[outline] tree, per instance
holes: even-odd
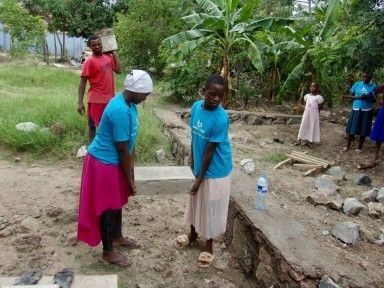
[[[1,3],[0,10],[0,21],[3,23],[10,34],[12,39],[12,53],[16,53],[19,52],[24,53],[30,48],[41,49],[45,39],[45,29],[42,17],[30,15],[26,9],[21,5],[14,1],[9,0],[5,0]]]
[[[155,68],[156,74],[161,74],[165,64],[159,55],[159,49],[162,40],[176,32],[181,23],[180,18],[183,12],[183,1],[175,0],[135,0],[131,5],[127,14],[118,13],[114,28],[119,45],[119,54],[122,62],[125,66],[144,69]]]
[[[252,13],[256,3],[255,1],[221,0],[195,0],[202,13],[194,13],[183,18],[186,22],[192,26],[189,30],[178,33],[164,40],[163,45],[171,51],[173,57],[177,60],[185,59],[194,49],[203,45],[215,45],[222,57],[223,75],[228,84],[229,78],[229,73],[231,62],[231,51],[238,45],[242,45],[248,52],[248,56],[255,68],[259,71],[263,71],[263,65],[259,48],[256,43],[252,40],[255,31],[266,30],[292,23],[293,21],[289,19],[276,17],[269,17],[253,20]],[[231,91],[229,90],[223,102],[226,107],[231,100]]]

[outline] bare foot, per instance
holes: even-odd
[[[137,249],[142,247],[142,246],[136,239],[129,237],[123,237],[123,236],[119,238],[113,240],[113,243],[117,245],[122,246],[133,249]]]
[[[102,255],[102,258],[106,261],[111,264],[117,265],[123,267],[127,267],[132,265],[133,263],[134,262],[130,259],[114,251],[104,251]]]

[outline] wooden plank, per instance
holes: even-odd
[[[311,164],[327,165],[331,165],[329,163],[319,160],[315,158],[305,157],[307,156],[296,154],[291,154],[290,156],[291,158],[295,157],[301,159],[302,159],[303,162]],[[306,161],[306,162],[304,161],[305,159]]]
[[[305,157],[306,159],[313,160],[317,162],[319,162],[329,165],[333,164],[332,163],[326,160],[311,156],[308,155],[301,152],[294,151],[293,153],[292,151],[292,155],[295,155]]]
[[[292,151],[292,155],[296,155],[307,159],[310,160],[314,160],[312,161],[317,162],[325,164],[330,165],[331,163],[325,160],[311,156],[298,152],[294,151],[293,153]]]
[[[328,165],[320,162],[318,162],[314,161],[303,157],[302,156],[294,155],[290,154],[292,155],[289,155],[289,157],[297,161],[302,162],[307,164],[316,165]]]
[[[295,167],[301,168],[312,169],[320,167],[322,167],[325,165],[315,164],[302,164],[296,163],[298,164],[293,164],[294,168]]]
[[[313,176],[319,173],[323,170],[323,167],[319,167],[312,169],[304,173],[303,174],[304,177],[309,176]]]
[[[286,159],[278,163],[274,168],[275,169],[277,169],[281,167],[286,164],[292,163],[292,159],[291,158],[287,158],[289,159]]]

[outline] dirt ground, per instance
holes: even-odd
[[[26,162],[14,163],[13,158],[0,160],[0,211],[0,275],[10,275],[15,276],[26,270],[37,267],[43,269],[45,274],[50,275],[65,267],[71,267],[76,273],[87,274],[103,274],[118,273],[121,287],[253,287],[243,275],[233,256],[228,251],[221,240],[215,243],[216,256],[215,265],[206,270],[198,269],[195,262],[199,252],[198,248],[180,251],[173,247],[173,239],[185,230],[182,220],[185,202],[185,195],[153,196],[137,196],[133,198],[124,213],[124,233],[140,240],[144,248],[125,252],[136,262],[131,268],[125,269],[116,268],[100,260],[100,248],[94,249],[75,243],[76,219],[80,173],[80,162],[59,164],[36,162]],[[292,146],[298,131],[298,125],[247,126],[243,123],[234,123],[231,128],[231,135],[234,148],[234,161],[237,167],[242,158],[252,158],[256,163],[255,180],[261,170],[266,171],[270,182],[270,191],[284,204],[285,200],[290,203],[286,209],[294,213],[296,205],[311,205],[304,200],[314,190],[312,177],[301,177],[301,171],[288,167],[274,172],[273,167],[284,154],[296,150],[307,151],[311,155],[334,161],[347,170],[347,179],[341,187],[341,195],[345,198],[349,196],[357,197],[369,188],[354,185],[353,178],[360,172],[355,168],[357,163],[370,160],[374,151],[374,144],[367,142],[363,154],[357,154],[353,151],[343,154],[339,153],[344,144],[344,126],[323,121],[321,125],[322,144],[313,149]],[[341,253],[353,258],[355,253],[359,259],[356,263],[365,269],[371,265],[378,265],[384,270],[383,247],[372,243],[384,227],[383,219],[375,220],[370,218],[364,213],[352,219],[339,212],[330,211],[317,207],[318,211],[309,222],[320,230],[335,219],[352,220],[360,225],[363,232],[363,244],[353,247],[339,246]],[[364,171],[373,179],[373,187],[384,187],[383,165]],[[275,143],[272,138],[279,138],[284,144]]]

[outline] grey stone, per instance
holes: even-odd
[[[232,114],[230,117],[231,121],[234,122],[240,119],[241,117],[241,115],[237,114]]]
[[[307,201],[313,205],[317,206],[320,205],[328,207],[331,209],[339,211],[342,208],[343,204],[343,200],[339,193],[333,194],[335,195],[330,195],[322,191],[316,191],[307,197]]]
[[[292,117],[294,118],[289,118],[286,123],[286,125],[290,125],[301,124],[301,118],[297,117]]]
[[[356,185],[369,186],[371,185],[372,181],[370,177],[364,174],[359,174],[355,179],[355,183]]]
[[[380,218],[384,213],[384,208],[383,204],[379,203],[375,203],[372,202],[368,203],[368,215],[373,218]]]
[[[335,184],[335,182],[329,177],[326,176],[328,175],[321,175],[315,179],[315,187],[320,191],[322,191],[330,195],[333,195],[337,193],[337,190],[339,190],[339,186]]]
[[[162,149],[158,150],[156,152],[156,158],[159,163],[164,163],[164,162],[166,158],[166,154],[164,150]]]
[[[265,125],[272,125],[273,121],[273,119],[266,119],[265,121]]]
[[[343,205],[343,212],[348,216],[357,215],[364,207],[364,205],[360,203],[357,199],[353,198],[346,198]]]
[[[366,203],[370,202],[374,202],[378,196],[378,189],[375,188],[373,189],[362,193],[361,197],[361,201]]]
[[[328,275],[324,275],[321,280],[319,284],[318,288],[340,288],[340,286],[335,283]]]
[[[13,240],[12,245],[15,246],[16,250],[19,252],[30,252],[42,247],[41,245],[42,237],[38,235],[34,234],[27,234],[29,235],[24,235],[17,238]]]
[[[15,156],[14,161],[17,163],[21,162],[21,158],[20,157],[16,157]]]
[[[286,123],[286,119],[283,117],[278,117],[277,119],[273,121],[273,124],[276,125],[285,125]]]
[[[85,157],[85,156],[87,153],[87,147],[84,145],[80,147],[77,152],[76,157],[77,158],[81,158]]]
[[[360,240],[360,236],[359,235],[360,229],[359,225],[356,224],[352,222],[337,222],[331,233],[332,233],[332,235],[340,240],[345,243],[354,245],[355,244]]]
[[[255,166],[252,159],[244,159],[240,162],[240,166],[241,166],[243,171],[247,174],[250,174],[254,172],[255,168]]]
[[[320,112],[320,116],[325,118],[329,118],[331,116],[331,112],[330,111],[322,110]]]
[[[251,115],[247,117],[247,121],[246,119],[248,125],[262,125],[264,122],[262,118],[257,116],[256,116]]]
[[[376,198],[377,201],[384,205],[384,187],[380,189],[378,193],[378,196]]]
[[[20,224],[21,228],[27,230],[25,231],[37,232],[41,229],[41,225],[40,224],[36,219],[32,217],[27,217],[29,218],[25,218]]]
[[[58,207],[53,206],[49,207],[46,211],[47,212],[45,212],[48,217],[55,218],[59,216],[64,210],[65,209]]]
[[[344,180],[346,176],[346,172],[345,171],[342,167],[338,166],[333,166],[327,170],[326,174],[333,177],[338,180]]]

